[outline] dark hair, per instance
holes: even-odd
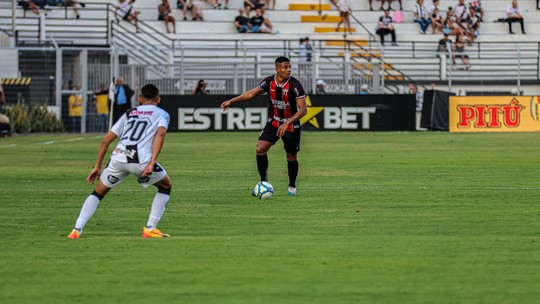
[[[159,96],[159,91],[157,87],[155,85],[151,84],[146,84],[148,85],[143,86],[141,90],[141,94],[143,98],[147,100],[152,100]]]
[[[290,59],[286,57],[282,56],[278,57],[277,57],[275,61],[275,63],[276,65],[284,62],[290,62]]]

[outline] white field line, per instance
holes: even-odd
[[[64,140],[55,140],[42,142],[36,143],[32,143],[35,145],[47,145],[61,143],[66,143],[80,141],[90,139],[100,139],[104,137],[102,136],[93,136],[91,137],[82,137],[72,138]],[[15,147],[18,145],[16,144],[10,144],[8,145],[0,145],[0,148],[10,148]]]

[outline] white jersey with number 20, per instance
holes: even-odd
[[[150,161],[152,156],[152,151],[154,139],[158,128],[163,127],[168,128],[170,117],[168,113],[162,109],[154,105],[142,105],[121,116],[111,129],[111,131],[119,137],[119,141],[112,154],[111,159],[123,163],[145,163]]]

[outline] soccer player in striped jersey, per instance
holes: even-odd
[[[284,147],[288,164],[289,183],[288,188],[288,195],[292,196],[296,195],[296,181],[299,167],[297,158],[297,154],[300,150],[301,130],[300,120],[307,112],[307,108],[304,89],[299,80],[291,76],[291,64],[289,59],[285,57],[278,57],[275,61],[275,66],[276,74],[266,78],[255,88],[222,103],[220,107],[225,111],[234,103],[250,100],[262,94],[267,93],[269,102],[268,113],[268,120],[257,142],[256,149],[257,166],[261,181],[268,181],[267,171],[269,166],[267,154],[268,150],[281,138],[284,143]]]
[[[156,186],[157,192],[153,200],[150,214],[147,224],[143,229],[142,238],[155,238],[170,237],[156,228],[164,212],[170,196],[172,183],[165,170],[157,161],[162,147],[170,119],[169,114],[157,106],[160,101],[158,88],[151,84],[142,87],[139,99],[141,105],[128,111],[119,119],[105,136],[100,145],[96,162],[87,179],[88,183],[92,185],[99,176],[99,181],[93,193],[88,196],[82,207],[74,228],[67,238],[78,239],[84,227],[96,210],[99,203],[112,188],[117,186],[131,174],[135,175],[139,184],[145,188],[151,185]],[[102,173],[102,163],[109,146],[118,137],[119,142],[113,151],[109,162]]]

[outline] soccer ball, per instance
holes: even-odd
[[[272,197],[273,193],[273,187],[269,182],[263,181],[258,183],[255,187],[253,191],[254,196],[255,196],[260,199],[268,199]]]

